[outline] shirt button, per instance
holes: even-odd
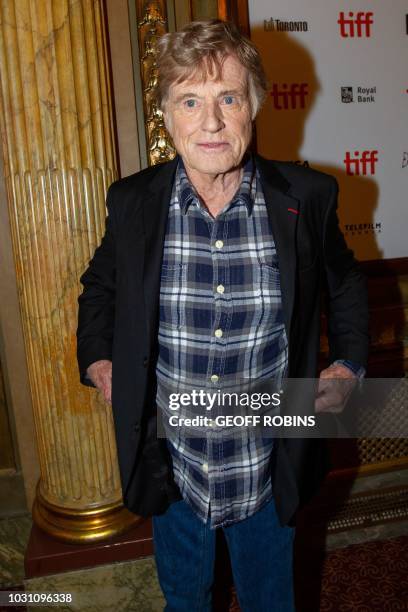
[[[208,473],[208,469],[209,469],[208,463],[203,463],[202,465],[202,469],[204,473]]]
[[[222,329],[218,328],[220,329],[216,329],[214,333],[217,338],[221,338],[223,336],[223,332]]]
[[[217,240],[215,243],[215,245],[217,249],[221,249],[224,245],[223,241],[221,240]]]
[[[223,285],[218,285],[216,289],[217,293],[222,294],[224,293],[225,289]]]
[[[213,374],[210,379],[212,383],[213,382],[217,382],[219,380],[219,376],[215,374]]]

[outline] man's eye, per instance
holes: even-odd
[[[224,98],[224,102],[226,105],[230,105],[234,103],[235,102],[235,98],[232,96],[225,96]]]
[[[185,106],[188,108],[195,108],[197,104],[197,101],[193,99],[187,99],[185,102]]]

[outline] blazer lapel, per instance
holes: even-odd
[[[299,201],[288,193],[290,184],[277,169],[273,162],[264,159],[259,156],[255,156],[256,165],[260,173],[262,186],[269,218],[277,251],[279,266],[282,297],[282,303],[286,332],[289,340],[295,295],[296,265],[296,251],[295,236],[299,211]]]
[[[169,206],[173,186],[174,176],[178,161],[178,156],[175,159],[158,167],[147,188],[143,206],[143,218],[145,238],[143,285],[145,308],[148,321],[149,347],[152,346],[158,313],[160,289],[160,281],[162,257]]]

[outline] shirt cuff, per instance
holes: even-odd
[[[366,372],[365,368],[354,362],[349,360],[338,359],[333,362],[333,364],[338,364],[342,365],[346,367],[353,372],[354,375],[361,380],[365,376]]]

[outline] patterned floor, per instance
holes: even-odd
[[[334,550],[326,554],[311,554],[311,549],[306,545],[298,547],[295,565],[295,575],[297,612],[395,612],[408,609],[408,536],[402,536],[397,538],[378,541],[370,541]]]
[[[325,556],[316,554],[316,550],[297,550],[295,589],[297,612],[395,612],[408,611],[408,535],[389,540],[367,542],[332,551]],[[218,593],[214,612],[241,612],[232,586],[229,595]]]
[[[408,610],[408,535],[389,540],[367,542],[332,551],[320,559],[315,550],[310,556],[310,550],[298,550],[296,582],[296,612],[396,612]],[[240,609],[232,587],[226,590],[218,585],[218,592],[215,599],[214,612],[239,612]],[[137,607],[138,612],[148,612],[154,609],[160,609],[159,601],[157,607],[146,601]],[[25,611],[24,607],[4,608],[0,606],[0,612],[12,610],[19,612]],[[127,609],[136,609],[132,607],[123,608],[116,606],[117,612]],[[87,611],[89,607],[84,607],[83,612]]]
[[[393,540],[377,542],[368,542],[331,552],[328,557],[323,569],[322,594],[319,612],[394,612],[408,610],[408,537],[404,536]],[[300,605],[299,610],[310,612],[310,607]]]
[[[389,540],[367,542],[350,546],[319,555],[315,545],[310,549],[305,542],[297,546],[295,567],[296,577],[296,612],[396,612],[408,610],[408,535]],[[91,609],[105,610],[149,612],[164,609],[159,594],[154,602],[150,595],[156,590],[153,583],[141,599],[134,584],[133,597],[128,599],[117,597],[121,586],[112,574],[108,587],[107,598],[108,607],[98,604],[94,607],[85,603],[71,609],[86,612]],[[213,612],[239,612],[240,610],[234,591],[230,574],[218,574]],[[122,581],[125,580],[126,569],[129,573],[134,562],[118,564]],[[76,573],[84,588],[87,583],[87,571]],[[12,609],[16,612],[23,612],[27,608],[19,607],[8,608],[0,606],[0,612],[6,612]],[[149,577],[155,571],[152,565],[149,569]],[[58,588],[63,585],[63,577],[59,576],[62,581]]]

